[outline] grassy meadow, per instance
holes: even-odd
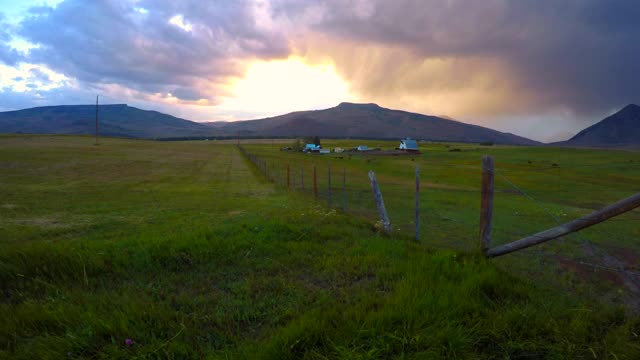
[[[479,216],[482,154],[494,156],[496,167],[492,246],[508,243],[583,216],[640,191],[640,156],[639,152],[583,149],[564,149],[547,147],[487,146],[472,144],[421,143],[422,154],[409,156],[380,156],[349,152],[321,156],[280,151],[278,145],[263,144],[243,144],[248,152],[258,156],[269,164],[269,177],[286,188],[286,167],[290,172],[290,188],[312,196],[312,173],[316,166],[319,196],[324,204],[328,203],[328,166],[332,172],[331,191],[332,206],[343,209],[345,202],[347,211],[371,219],[377,219],[367,172],[372,169],[376,174],[395,233],[414,235],[415,223],[414,171],[417,166],[421,172],[420,243],[432,248],[476,252],[479,247]],[[640,292],[640,210],[635,210],[575,234],[517,253],[493,260],[508,271],[577,291],[597,297],[606,297],[608,301],[640,307],[637,297]],[[371,148],[391,149],[399,144],[394,141],[364,140],[327,140],[322,143],[325,148],[340,147],[346,149],[366,144]],[[301,189],[301,170],[306,180],[304,190]],[[343,173],[346,185],[343,190]]]
[[[232,145],[213,141],[157,142],[105,138],[98,147],[89,136],[0,136],[0,359],[194,359],[276,359],[581,358],[640,359],[640,321],[633,309],[633,284],[626,275],[583,265],[588,260],[609,268],[623,261],[626,270],[638,267],[638,211],[557,241],[496,260],[485,260],[477,254],[480,160],[482,154],[494,155],[498,172],[538,201],[534,202],[513,189],[503,178],[496,177],[495,245],[556,225],[554,218],[565,221],[640,191],[640,155],[630,152],[444,144],[422,145],[423,155],[412,157],[313,156],[278,151],[278,144],[245,144],[245,148],[274,164],[270,175],[283,180],[287,163],[297,177],[292,186],[299,189],[300,167],[305,177],[305,191],[293,191],[270,181]],[[375,170],[395,229],[391,236],[378,233],[366,172]],[[423,178],[421,242],[413,241],[413,172],[418,164]],[[393,147],[396,143],[376,141],[325,141],[324,147],[364,145]],[[322,198],[316,202],[310,192],[312,165],[316,165]],[[347,178],[347,212],[341,211],[341,175],[343,167]],[[327,206],[327,162],[332,164],[332,207]]]

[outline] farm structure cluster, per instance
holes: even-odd
[[[360,145],[347,149],[336,147],[332,149],[323,148],[321,145],[312,143],[305,143],[301,150],[303,153],[314,154],[345,153],[343,152],[368,153],[373,155],[378,154],[396,154],[419,153],[419,146],[417,141],[409,138],[400,140],[399,146],[394,149],[388,150],[384,150],[380,148],[371,148],[366,145]],[[287,146],[280,149],[283,151],[293,151],[292,148]]]

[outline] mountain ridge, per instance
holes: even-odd
[[[633,104],[629,104],[617,112],[590,126],[582,130],[566,141],[555,143],[552,145],[586,147],[640,147],[640,106]]]
[[[100,135],[139,138],[173,138],[218,137],[287,137],[318,136],[328,138],[361,138],[396,139],[408,137],[436,141],[461,142],[487,142],[512,145],[539,145],[537,141],[480,126],[440,117],[385,108],[373,103],[357,103],[343,102],[332,108],[314,110],[298,111],[271,117],[243,121],[198,123],[152,110],[143,110],[124,104],[99,105]],[[0,133],[94,134],[95,129],[95,105],[58,105],[31,108],[0,113]]]
[[[213,132],[206,125],[183,119],[153,110],[144,110],[124,104],[107,104],[98,106],[99,131],[102,136],[110,136],[136,138],[155,138],[175,136],[192,136],[207,135]],[[94,134],[95,128],[96,105],[56,105],[54,106],[44,106],[4,112],[0,112],[0,132],[5,133],[64,134]]]
[[[521,145],[538,145],[542,143],[530,139],[480,126],[435,116],[385,108],[373,103],[358,104],[358,103],[343,102],[335,107],[317,110],[299,111],[260,119],[230,122],[226,124],[215,122],[208,124],[228,136],[299,136],[314,135],[333,138],[366,138],[395,139],[408,137],[436,141],[465,142],[493,142],[498,144]]]

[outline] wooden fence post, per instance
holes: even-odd
[[[346,183],[346,169],[347,168],[343,167],[343,175],[342,179],[343,191],[343,211],[346,211],[347,203]]]
[[[294,191],[297,190],[297,174],[294,166],[291,172],[291,178],[292,188]]]
[[[327,170],[328,168],[328,204],[330,208],[332,206],[332,202],[331,183],[331,172],[330,163],[328,160],[327,166],[328,164]]]
[[[419,167],[416,166],[415,171],[415,240],[419,242],[420,240],[420,176]]]
[[[317,200],[318,195],[317,188],[317,177],[316,166],[314,163],[313,168],[313,188],[314,196]]]
[[[486,256],[490,246],[492,227],[493,204],[494,192],[494,169],[495,169],[493,157],[484,155],[482,159],[482,179],[481,202],[480,230],[481,244],[481,251]]]
[[[500,256],[551,240],[562,236],[594,225],[631,210],[640,207],[640,192],[632,196],[619,201],[600,210],[570,222],[547,230],[519,240],[511,243],[502,245],[488,251],[487,256],[492,257]]]
[[[370,170],[368,174],[370,179],[372,189],[377,208],[379,213],[380,219],[382,222],[384,231],[387,233],[391,233],[392,227],[389,219],[387,213],[384,203],[382,195],[375,177],[375,173]]]

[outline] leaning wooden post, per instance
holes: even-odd
[[[420,240],[420,178],[419,167],[416,166],[415,171],[415,240],[419,242]]]
[[[275,162],[272,162],[270,165],[270,174],[271,180],[273,183],[277,183],[277,175],[278,171],[277,166]]]
[[[328,162],[327,165],[328,165],[327,169],[328,173],[328,204],[330,208],[332,205],[331,183],[331,173],[330,162]]]
[[[316,166],[314,163],[313,168],[313,188],[314,196],[317,200],[318,195],[317,190],[317,177]]]
[[[281,163],[279,163],[278,179],[279,183],[280,184],[284,185],[284,174],[285,169],[283,168]]]
[[[583,217],[564,224],[511,243],[502,245],[488,251],[487,257],[495,257],[503,255],[545,242],[594,225],[634,209],[640,207],[640,192],[632,196],[619,201],[600,210]]]
[[[294,191],[297,190],[297,177],[295,169],[295,167],[294,167],[292,172],[291,173],[291,184],[292,188]]]
[[[480,226],[481,248],[482,253],[486,256],[490,246],[492,227],[493,204],[494,192],[494,161],[493,157],[485,155],[482,159],[482,174],[481,207]]]
[[[382,222],[384,231],[387,233],[391,233],[392,227],[390,221],[387,214],[382,195],[375,177],[375,173],[373,171],[369,171],[368,175],[369,175],[370,180],[375,202],[379,213],[380,219]]]
[[[343,167],[343,175],[342,179],[343,191],[343,211],[346,211],[347,203],[346,183],[346,169],[347,168]]]

